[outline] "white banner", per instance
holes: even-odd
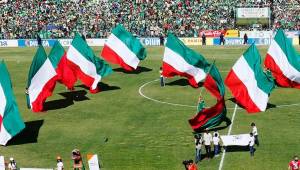
[[[236,135],[220,136],[223,143],[223,146],[232,146],[236,145],[241,146],[245,146],[249,145],[250,139],[250,135],[248,134],[239,134],[241,135]]]
[[[5,165],[4,156],[0,156],[0,170],[5,170]]]
[[[99,165],[98,158],[97,154],[88,154],[87,156],[89,168],[91,170],[100,170]]]
[[[243,38],[245,33],[246,35],[247,33],[248,38],[272,38],[273,32],[274,31],[240,31],[240,38]]]
[[[237,8],[237,18],[268,18],[270,17],[269,12],[269,8],[265,7],[266,8]]]
[[[18,47],[18,40],[0,40],[0,47]]]

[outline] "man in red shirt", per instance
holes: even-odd
[[[288,169],[291,170],[300,170],[300,161],[298,160],[298,156],[294,156],[294,160],[290,161]]]

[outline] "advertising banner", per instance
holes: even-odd
[[[140,42],[145,46],[159,46],[160,44],[160,39],[158,38],[140,38]]]
[[[18,46],[21,47],[37,47],[38,45],[38,44],[37,40],[31,39],[21,39],[19,40],[18,41]],[[45,47],[52,47],[54,44],[56,40],[50,39],[48,40],[42,40],[42,45]]]
[[[227,37],[238,38],[239,36],[239,31],[237,30],[226,30],[225,35],[223,36]]]
[[[242,134],[238,135],[229,135],[225,136],[227,135],[222,136],[222,134],[220,137],[222,141],[224,146],[245,146],[249,145],[250,139],[250,135],[248,134]]]
[[[273,34],[273,31],[240,31],[240,38],[243,38],[246,33],[248,37],[249,38],[271,38]]]
[[[0,48],[3,47],[18,47],[18,40],[0,40]]]
[[[202,38],[178,38],[186,45],[202,45]]]
[[[97,154],[88,154],[87,157],[89,168],[91,170],[100,170],[99,165],[98,158]]]
[[[285,34],[288,38],[298,38],[300,33],[300,31],[286,31]]]
[[[270,11],[268,7],[264,7],[266,8],[237,8],[237,18],[269,18],[270,16],[269,10]]]
[[[221,34],[222,32],[224,35],[225,31],[223,30],[203,30],[199,32],[200,37],[202,37],[203,32],[204,33],[206,37],[219,37]]]

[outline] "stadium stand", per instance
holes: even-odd
[[[235,7],[270,7],[272,14],[272,27],[262,29],[273,29],[277,27],[282,27],[285,29],[296,30],[300,30],[300,2],[296,0],[208,0],[138,0],[134,1],[120,0],[28,0],[2,0],[0,3],[0,39],[31,38],[37,33],[41,34],[43,38],[69,38],[74,36],[74,32],[80,32],[90,38],[100,38],[107,37],[112,28],[118,23],[122,23],[130,32],[140,36],[158,36],[170,30],[180,37],[199,37],[199,30],[209,30],[232,29],[236,28],[241,29],[251,29],[243,27],[235,27]]]

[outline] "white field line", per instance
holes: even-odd
[[[234,121],[234,120],[236,113],[237,108],[237,104],[235,104],[234,110],[231,120],[231,124],[228,131],[227,135],[230,135]],[[225,156],[226,152],[226,149],[224,149],[221,160],[219,165],[219,169],[217,170],[222,170]]]
[[[143,88],[144,88],[148,85],[154,82],[159,81],[159,79],[156,79],[145,83],[139,87],[139,94],[143,97],[149,100],[153,101],[157,103],[166,104],[175,106],[186,107],[195,108],[198,106],[194,105],[188,105],[176,103],[173,103],[161,101],[147,96],[143,93]],[[277,105],[276,108],[286,107],[297,106],[299,106],[300,104],[300,103],[293,103],[295,104],[291,104]],[[232,108],[229,107],[229,108],[226,109],[234,110],[235,108],[236,107]],[[243,109],[241,108],[236,108],[239,109]],[[165,88],[164,86],[163,88]]]

